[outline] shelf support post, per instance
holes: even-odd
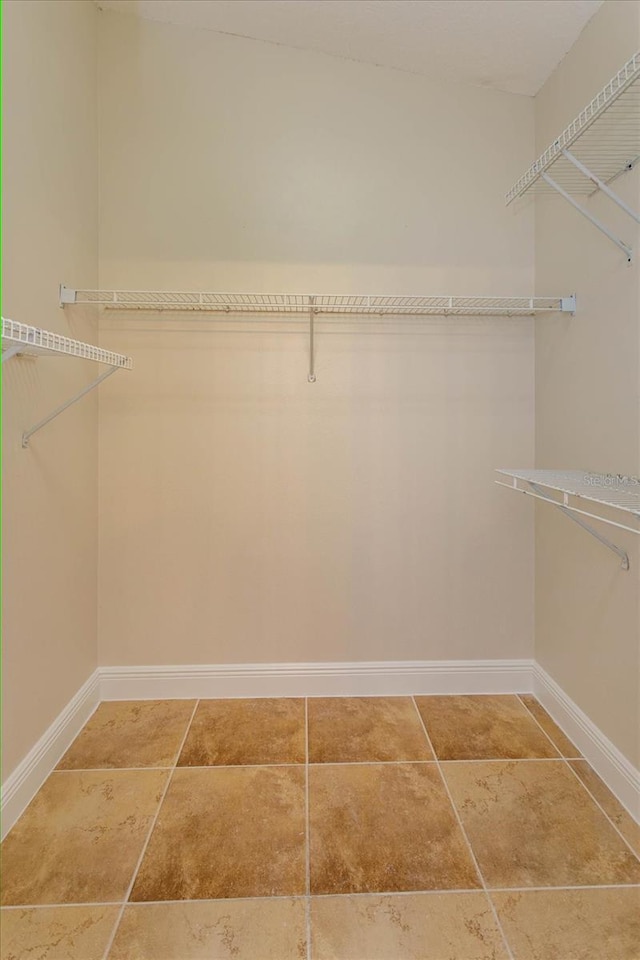
[[[640,216],[631,208],[605,183],[593,173],[567,149],[562,149],[562,153],[566,159],[570,162],[601,191],[607,196],[635,221],[640,224]]]
[[[50,422],[96,387],[103,381],[121,368],[117,366],[111,366],[107,370],[68,400],[59,406],[50,414],[38,422],[28,430],[23,433],[22,438],[22,448],[28,448],[30,437]]]
[[[309,296],[309,366],[308,381],[311,383],[316,382],[315,367],[315,296]]]
[[[631,248],[617,237],[599,220],[579,203],[565,190],[545,172],[542,172],[540,176],[550,186],[562,196],[580,213],[624,252],[628,262],[631,262],[633,252]]]
[[[616,545],[590,525],[577,516],[562,504],[557,502],[546,496],[544,490],[537,484],[531,481],[526,481],[528,485],[540,498],[557,507],[557,509],[591,535],[601,543],[616,554],[621,560],[621,568],[627,572],[630,568],[629,558],[627,552]]]

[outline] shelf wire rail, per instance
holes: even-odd
[[[132,369],[132,361],[130,357],[109,351],[92,344],[81,342],[56,333],[8,319],[2,318],[2,364],[16,356],[55,357],[73,357],[106,365],[108,368],[95,379],[22,434],[22,447],[29,447],[30,437],[87,394],[119,369]]]
[[[449,317],[533,317],[541,314],[559,312],[574,314],[576,309],[576,295],[564,297],[478,297],[432,296],[278,294],[131,290],[79,290],[60,285],[59,305],[86,304],[100,305],[108,310],[141,311],[197,312],[238,319],[257,316],[269,319],[291,317],[308,322],[309,346],[308,382],[316,382],[315,353],[316,319],[339,320],[360,319],[400,321],[404,318]]]
[[[510,484],[496,479],[497,484],[551,504],[621,558],[621,568],[628,571],[630,566],[628,554],[581,518],[587,517],[640,536],[640,478],[630,476],[594,473],[585,471],[519,470],[499,469],[498,473],[511,478]],[[595,506],[588,510],[576,505],[574,500],[588,504],[601,505],[608,509],[616,509],[631,515],[639,524],[634,527],[594,512]],[[561,499],[556,499],[552,494],[561,493]]]
[[[575,198],[574,194],[590,196],[599,191],[605,195],[638,224],[640,217],[610,186],[613,182],[640,162],[640,52],[637,52],[553,142],[506,194],[507,206],[533,188],[536,192],[558,193],[619,248],[631,262],[633,249],[612,231]]]

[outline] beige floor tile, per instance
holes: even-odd
[[[500,920],[516,960],[640,960],[640,888],[618,888],[557,891],[536,891],[492,894]]]
[[[266,699],[232,699],[200,701],[178,762],[182,766],[305,763],[305,715],[303,699]]]
[[[53,772],[2,844],[2,904],[54,904],[116,901],[124,898],[136,864],[169,775],[169,771],[150,770],[146,771]]]
[[[367,698],[314,698],[308,700],[309,758],[310,763],[335,762],[423,761],[435,759],[433,755],[411,698],[405,697],[371,697]]]
[[[134,767],[173,766],[196,701],[171,700],[167,701],[102,702],[58,765],[58,769],[80,769]]]
[[[236,897],[291,896],[305,894],[305,772],[303,767],[282,766],[215,769],[177,769],[169,787],[131,895],[133,901],[147,901]]]
[[[624,808],[592,768],[586,760],[571,760],[570,764],[587,788],[595,798],[640,858],[640,826]]]
[[[640,883],[640,862],[633,855],[564,762],[513,762],[443,763],[442,768],[487,885],[493,887],[562,886],[625,883]]]
[[[409,764],[380,765],[318,765],[309,769],[311,892],[317,894],[472,888],[479,886],[479,881],[463,837],[435,764]]]
[[[375,896],[314,898],[311,902],[312,960],[507,960],[507,954],[486,895],[479,893],[440,894],[441,893],[398,896]]]
[[[67,907],[3,909],[0,913],[0,960],[102,960],[110,936],[120,911],[120,906],[71,906]]]
[[[563,756],[569,758],[577,758],[581,757],[581,753],[568,737],[567,737],[533,695],[526,695],[524,694],[519,697],[545,732],[550,738]]]
[[[416,702],[437,756],[443,760],[551,758],[559,755],[517,696],[506,695],[486,696],[438,696],[416,697]]]
[[[109,960],[214,960],[306,960],[306,925],[304,900],[272,899],[268,900],[207,901],[164,904],[136,904],[127,907],[109,955]]]

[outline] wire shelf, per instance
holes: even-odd
[[[605,512],[596,513],[598,506],[618,510],[632,517],[634,521],[640,521],[640,477],[564,470],[516,470],[498,469],[498,473],[511,478],[510,484],[497,479],[497,484],[552,505],[620,558],[622,570],[628,571],[631,567],[627,551],[611,541],[582,518],[588,518],[640,536],[640,525],[634,526],[615,520]]]
[[[19,348],[16,352],[21,354],[35,356],[58,355],[70,356],[105,364],[110,366],[128,369],[132,368],[132,361],[130,357],[105,350],[94,345],[71,339],[62,335],[8,319],[2,318],[2,349]]]
[[[570,149],[572,154],[607,185],[640,161],[640,52],[637,52],[555,140],[506,194],[507,205],[533,188],[537,191],[554,193],[554,188],[543,179],[542,173],[551,173],[555,182],[568,192],[587,195],[594,192],[594,184],[577,169],[561,152]]]
[[[595,473],[584,471],[559,471],[534,469],[528,470],[515,470],[499,469],[498,473],[559,492],[630,513],[640,520],[640,478],[627,476]]]
[[[350,316],[373,317],[470,316],[507,317],[532,316],[542,313],[575,311],[575,297],[499,297],[407,296],[272,294],[113,290],[75,290],[62,286],[60,293],[60,304],[82,303],[102,305],[108,309],[125,310],[163,310],[234,314],[296,314],[305,317],[312,313],[317,316]]]
[[[132,361],[130,357],[105,350],[94,345],[79,341],[48,331],[2,317],[2,363],[6,362],[13,357],[22,355],[35,356],[69,356],[106,365],[107,369],[102,371],[98,376],[22,434],[22,448],[28,448],[32,436],[120,369],[132,369]]]

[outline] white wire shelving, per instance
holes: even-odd
[[[571,470],[509,469],[498,469],[498,473],[512,479],[509,483],[497,479],[497,484],[551,504],[583,528],[620,557],[622,569],[629,570],[628,554],[579,517],[584,516],[632,533],[640,535],[640,478],[636,477]],[[635,526],[612,519],[607,512],[612,509],[620,511],[633,519]],[[605,507],[605,513],[596,513],[598,506]]]
[[[22,446],[27,448],[31,436],[96,387],[104,380],[120,369],[132,369],[132,361],[130,357],[106,350],[92,344],[81,342],[53,332],[8,319],[2,318],[2,364],[16,356],[51,357],[72,357],[105,365],[109,368],[103,372],[94,380],[68,400],[54,409],[51,413],[23,433]]]
[[[399,320],[403,318],[452,317],[529,317],[553,312],[576,313],[576,295],[564,297],[487,297],[277,294],[159,291],[139,290],[79,290],[60,285],[59,305],[86,304],[99,305],[109,310],[173,312],[192,311],[219,317],[242,319],[261,316],[269,320],[285,316],[309,321],[309,382],[315,382],[315,320],[367,319],[374,320]]]
[[[601,191],[639,224],[640,216],[613,191],[610,184],[640,161],[640,52],[637,52],[553,142],[506,194],[507,205],[533,189],[537,192],[558,193],[622,250],[629,261],[632,257],[632,248],[615,234],[574,198],[573,194],[588,195]]]
[[[60,305],[79,303],[98,304],[110,309],[131,310],[189,310],[216,313],[262,313],[307,315],[311,309],[316,316],[346,315],[359,316],[492,316],[532,316],[542,312],[575,312],[575,297],[486,297],[332,295],[189,292],[135,290],[75,290],[61,285],[60,292]]]

